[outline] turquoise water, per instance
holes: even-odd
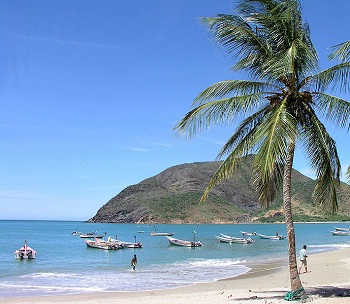
[[[214,238],[221,233],[240,237],[240,231],[255,231],[262,234],[273,235],[279,230],[280,235],[286,235],[285,224],[241,224],[219,225],[210,224],[194,225],[156,225],[157,232],[172,232],[176,238],[193,241],[193,231],[196,230],[196,239],[202,242],[203,246],[199,248],[187,248],[170,245],[165,236],[149,236],[150,232],[154,230],[154,226],[129,224],[109,224],[54,221],[0,221],[0,228],[3,232],[2,247],[0,254],[1,267],[0,278],[0,297],[61,294],[109,291],[133,291],[163,289],[190,285],[200,282],[208,282],[239,275],[249,271],[248,262],[287,258],[287,240],[277,241],[259,239],[256,236],[254,244],[233,244],[221,243]],[[350,247],[350,237],[333,236],[330,232],[335,226],[349,227],[349,224],[319,223],[315,224],[295,224],[297,246],[298,251],[305,243],[308,247],[308,254],[332,250],[344,247]],[[137,241],[143,243],[143,249],[126,249],[111,251],[88,248],[82,238],[70,235],[73,230],[84,232],[99,231],[113,237],[117,235],[120,240],[133,242],[135,237]],[[37,251],[36,260],[14,260],[14,251],[22,246],[24,238],[28,240],[28,245]],[[139,259],[136,272],[131,271],[130,261],[135,253]]]

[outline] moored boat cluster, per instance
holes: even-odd
[[[120,241],[116,235],[116,238],[108,237],[106,241],[104,238],[107,234],[107,233],[100,234],[96,232],[82,233],[74,230],[71,234],[83,238],[87,246],[88,247],[106,250],[116,250],[126,248],[142,248],[144,244],[136,241],[136,236],[134,236],[134,242]],[[251,244],[255,242],[254,237],[259,237],[260,239],[273,240],[284,240],[286,236],[280,235],[277,230],[275,235],[267,235],[254,232],[240,231],[242,237],[237,237],[221,233],[219,235],[215,235],[216,239],[223,243],[238,244]],[[174,233],[170,232],[157,232],[154,228],[154,231],[150,233],[150,236],[165,236],[171,245],[187,247],[200,247],[204,244],[196,240],[196,231],[193,231],[193,240],[183,240],[172,237]],[[27,245],[27,239],[22,247],[14,252],[15,259],[20,260],[31,260],[36,258],[36,251]],[[335,227],[331,232],[334,236],[350,236],[350,228],[339,227]],[[139,231],[140,233],[145,231]]]

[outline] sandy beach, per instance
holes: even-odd
[[[29,304],[33,303],[88,304],[139,303],[152,304],[175,303],[173,304],[193,303],[197,304],[212,303],[218,304],[223,303],[289,303],[283,298],[290,289],[289,274],[287,267],[287,261],[267,262],[262,265],[251,265],[252,269],[247,273],[238,277],[209,283],[198,284],[193,286],[167,290],[136,292],[117,292],[90,294],[16,298],[0,299],[0,303],[24,303]],[[308,273],[300,274],[304,289],[308,295],[307,302],[312,302],[320,304],[350,303],[350,248],[338,250],[308,256]]]

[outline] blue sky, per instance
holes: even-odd
[[[93,216],[101,206],[122,190],[177,164],[214,160],[224,142],[233,131],[233,127],[217,128],[201,133],[192,142],[178,137],[171,130],[189,109],[195,96],[209,85],[224,79],[240,79],[240,75],[230,72],[230,61],[218,47],[213,44],[206,30],[198,21],[198,17],[215,15],[219,13],[232,13],[233,1],[205,0],[201,1],[177,0],[133,0],[127,1],[65,0],[0,1],[0,37],[2,41],[0,71],[0,219],[39,219],[86,220]],[[320,56],[321,68],[328,66],[329,47],[350,39],[350,3],[345,0],[302,0],[304,17],[310,24],[312,38]],[[343,166],[350,164],[349,147],[349,136],[345,131],[329,130],[336,141]],[[298,153],[293,167],[310,176],[307,161]]]

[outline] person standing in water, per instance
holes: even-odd
[[[131,261],[131,265],[133,270],[137,269],[136,268],[137,262],[137,257],[135,254]]]

